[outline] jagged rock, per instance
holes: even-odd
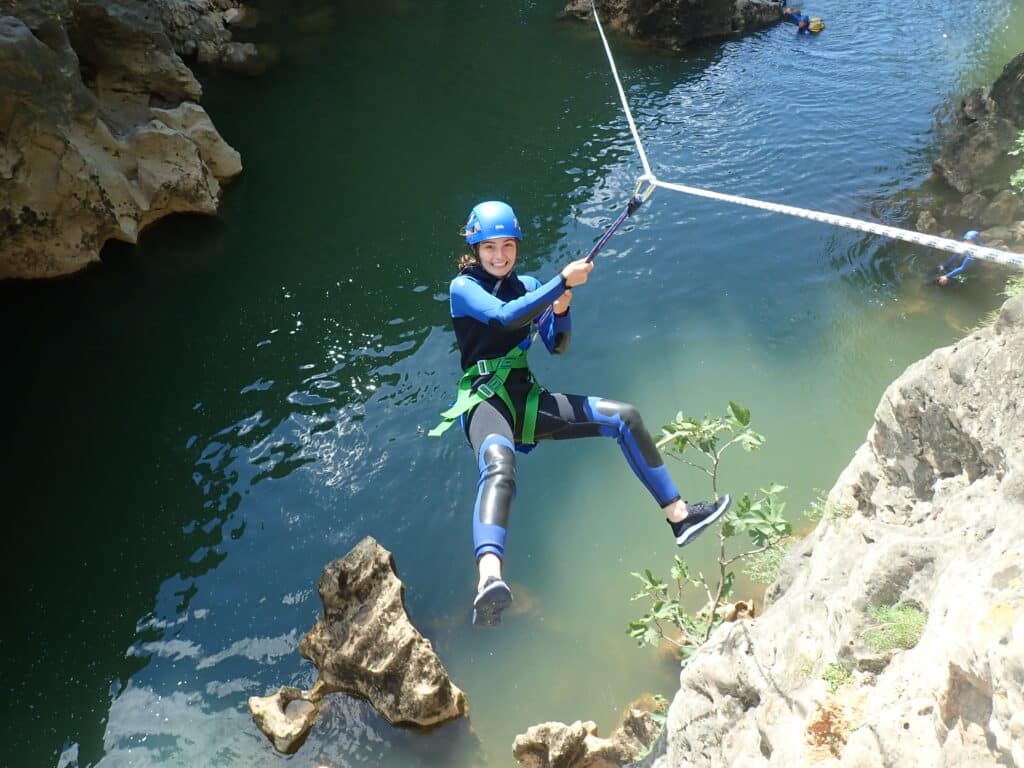
[[[991,203],[987,205],[979,217],[979,222],[982,228],[1001,226],[1007,226],[1024,216],[1024,202],[1012,190],[1006,189],[994,195]]]
[[[271,739],[276,750],[290,755],[299,749],[307,737],[319,713],[322,693],[317,691],[304,691],[294,687],[284,686],[275,693],[266,697],[249,697],[248,706],[258,728]]]
[[[680,50],[694,40],[722,38],[750,32],[781,21],[782,4],[757,0],[705,0],[701,2],[681,2],[677,0],[598,0],[597,7],[603,26],[671,50]],[[568,18],[590,21],[592,14],[590,0],[568,0],[562,14]]]
[[[225,24],[231,27],[241,29],[249,29],[258,26],[261,20],[260,14],[256,9],[248,7],[232,7],[223,12],[222,18]]]
[[[265,44],[257,45],[249,42],[245,43],[231,42],[224,47],[221,53],[220,62],[222,67],[227,70],[238,73],[253,76],[264,73],[277,61],[278,55],[276,48]]]
[[[1024,125],[1024,52],[1016,56],[1004,69],[991,88],[991,98],[1000,113],[1018,125]]]
[[[1010,176],[1019,165],[1017,159],[1008,155],[1008,151],[1013,147],[1019,131],[1013,122],[1003,117],[987,117],[967,124],[955,131],[945,143],[934,168],[938,176],[954,189],[962,194],[988,190],[1000,190],[1006,188]]]
[[[787,558],[760,618],[721,626],[680,675],[681,687],[669,710],[666,739],[658,747],[653,766],[805,766],[828,761],[857,768],[1024,765],[1024,491],[1024,295],[1006,302],[995,324],[909,367],[885,392],[867,438],[828,495],[825,519]],[[920,606],[928,615],[922,636],[912,649],[870,645],[866,633],[877,622],[870,609],[900,603]],[[835,685],[831,691],[822,677],[831,675]]]
[[[645,697],[630,705],[625,712],[622,724],[607,738],[598,737],[595,723],[577,721],[569,725],[558,722],[549,722],[530,727],[527,732],[516,737],[513,746],[513,756],[521,768],[619,768],[630,763],[654,742],[660,731],[660,727],[651,714],[656,705],[651,697]]]
[[[233,43],[231,28],[241,29],[255,26],[259,20],[258,12],[243,5],[242,0],[150,0],[176,50],[181,56],[194,57],[205,63],[221,63]],[[237,53],[231,57],[237,58]]]
[[[997,110],[997,104],[991,99],[991,87],[979,87],[969,92],[958,105],[956,115],[957,120],[962,123],[971,122],[994,115]]]
[[[967,195],[963,198],[960,209],[959,215],[964,218],[971,221],[976,221],[980,219],[982,213],[989,204],[989,198],[983,193],[975,192]]]
[[[929,233],[936,233],[940,227],[939,223],[934,214],[928,210],[920,212],[916,222],[916,227],[918,231]]]
[[[366,698],[389,721],[396,724],[432,725],[465,715],[469,709],[464,693],[452,683],[430,644],[409,621],[404,604],[404,587],[395,572],[392,556],[371,537],[366,537],[344,557],[327,565],[321,575],[318,588],[324,607],[324,616],[300,641],[300,653],[317,666],[324,693],[345,692]]]
[[[240,158],[218,133],[202,107],[187,100],[200,96],[202,88],[172,48],[150,6],[130,0],[0,0],[0,131],[6,140],[0,145],[0,278],[53,277],[73,273],[98,260],[101,247],[110,239],[135,242],[142,227],[170,213],[215,213],[221,193],[221,184],[241,172]]]
[[[1021,158],[1007,155],[1024,125],[1024,52],[1008,63],[992,86],[974,89],[965,96],[956,110],[953,130],[943,144],[939,158],[933,166],[933,178],[938,184],[936,190],[944,197],[962,196],[962,200],[954,200],[947,205],[944,214],[940,213],[935,227],[918,228],[929,232],[952,227],[961,231],[963,226],[1000,228],[1011,224],[1024,216],[1024,206],[1018,206],[1008,191],[1009,176],[1020,167]],[[986,243],[996,247],[1014,247],[1014,238]],[[989,198],[1001,196],[998,202]]]

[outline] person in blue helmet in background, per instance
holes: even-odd
[[[783,9],[782,19],[789,23],[796,24],[798,28],[797,30],[798,34],[810,34],[810,17],[802,12],[798,9],[791,7],[787,7]]]
[[[479,576],[473,607],[473,625],[496,626],[513,597],[501,574],[511,505],[516,491],[516,449],[526,453],[538,441],[604,436],[616,439],[630,467],[663,511],[680,547],[689,542],[727,510],[730,500],[728,494],[712,503],[684,503],[635,407],[599,397],[549,392],[536,382],[526,363],[526,351],[537,334],[551,355],[565,354],[570,342],[572,289],[586,283],[594,264],[582,259],[571,262],[547,282],[514,273],[523,231],[511,207],[500,201],[478,203],[471,211],[464,232],[471,253],[463,256],[450,287],[451,314],[464,372],[455,403],[441,415],[445,418],[430,434],[436,437],[459,419],[475,456],[480,475],[473,515],[474,552]]]
[[[952,280],[962,283],[965,279],[964,273],[973,261],[972,256],[965,254],[954,254],[937,268],[940,274],[936,279],[936,283],[941,286],[949,285]],[[980,232],[976,230],[969,230],[963,236],[962,241],[979,245],[983,244],[980,238]],[[958,266],[953,266],[959,262]]]

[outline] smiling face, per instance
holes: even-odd
[[[508,275],[513,269],[516,261],[518,241],[514,238],[496,238],[481,241],[478,246],[478,257],[481,265],[487,273],[498,278],[502,278]]]

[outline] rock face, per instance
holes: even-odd
[[[141,228],[171,213],[215,213],[221,193],[221,185],[241,172],[240,156],[222,139],[198,101],[203,90],[175,50],[154,7],[135,0],[0,0],[0,149],[0,279],[50,277],[71,274],[98,260],[101,247],[110,239],[135,243]],[[177,5],[199,7],[204,3],[180,1]],[[156,8],[171,8],[172,0],[163,0]]]
[[[939,157],[934,164],[932,183],[937,187],[939,200],[919,217],[919,224],[927,231],[959,237],[966,228],[982,229],[986,244],[1019,250],[1024,247],[1024,200],[1009,188],[1009,176],[1024,163],[1024,158],[1008,155],[1024,125],[1024,52],[1009,63],[992,87],[976,89],[966,96],[957,109],[953,130],[944,143]]]
[[[658,768],[701,766],[972,766],[1024,765],[1024,365],[1024,295],[1006,302],[995,324],[913,365],[885,392],[866,440],[829,494],[824,521],[787,559],[779,579],[768,591],[769,606],[757,620],[723,625],[681,674],[681,688],[669,710],[667,736],[652,763]],[[914,605],[928,617],[918,642],[906,651],[897,643],[871,642],[878,627],[878,607]]]
[[[521,768],[619,768],[632,762],[654,741],[661,729],[652,716],[653,699],[636,701],[627,708],[622,724],[607,738],[599,738],[595,723],[577,721],[569,725],[557,722],[549,722],[530,727],[525,734],[517,736],[513,745],[513,756]]]
[[[597,7],[603,26],[620,31],[630,36],[670,50],[680,50],[695,40],[724,38],[747,33],[781,21],[782,4],[756,0],[597,0]],[[591,0],[569,0],[564,9],[565,17],[591,21]]]
[[[269,697],[250,697],[249,706],[255,721],[281,752],[297,750],[313,724],[323,696],[338,691],[366,698],[390,723],[429,726],[465,715],[469,708],[464,693],[452,683],[430,644],[409,621],[404,604],[404,586],[396,575],[392,555],[369,536],[344,557],[326,565],[317,585],[324,607],[324,615],[300,641],[300,653],[315,664],[320,674],[311,692],[285,687]]]

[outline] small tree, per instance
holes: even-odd
[[[686,563],[677,554],[670,571],[671,585],[655,577],[649,569],[631,574],[641,582],[642,588],[632,599],[647,601],[651,606],[645,615],[629,624],[628,632],[641,645],[669,642],[677,648],[685,664],[697,647],[706,642],[714,628],[724,620],[721,609],[734,592],[735,576],[734,564],[785,546],[785,540],[791,532],[791,525],[783,516],[785,505],[777,497],[786,487],[773,484],[754,495],[744,494],[722,519],[719,530],[718,574],[709,580],[701,571],[692,576]],[[738,446],[749,452],[758,450],[766,439],[750,427],[750,411],[730,401],[725,417],[698,420],[679,413],[674,421],[663,427],[658,447],[668,455],[706,474],[710,480],[713,496],[718,498],[718,471],[723,454],[731,447]],[[706,598],[706,604],[699,612],[689,613],[683,606],[687,592],[691,587]],[[752,545],[734,554],[728,552],[728,542],[745,534]]]

